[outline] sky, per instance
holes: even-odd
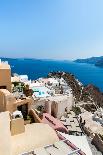
[[[17,57],[49,59],[63,59],[70,60],[80,58],[85,58],[93,56],[99,56],[103,55],[103,0],[8,0],[0,0],[0,56],[7,57]]]

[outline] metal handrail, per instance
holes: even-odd
[[[31,154],[36,155],[34,150],[31,151],[22,153],[23,154],[18,154],[21,155],[27,155]],[[81,151],[81,149],[77,148],[79,149],[77,149],[73,151],[66,155],[73,155],[74,153],[78,153],[78,155],[80,155],[78,151]],[[48,145],[44,147],[45,149],[54,145],[55,144],[52,144]],[[66,139],[64,140],[60,140],[63,142],[67,142],[69,140]]]

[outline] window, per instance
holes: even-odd
[[[4,86],[0,86],[0,89],[6,89],[8,87]]]

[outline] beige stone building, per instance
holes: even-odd
[[[5,89],[0,89],[0,112],[9,111],[11,113],[12,113],[17,110],[21,111],[23,114],[24,110],[28,115],[28,112],[32,103],[33,103],[33,100],[31,98],[27,97],[21,99],[17,99],[13,96],[14,95],[7,90]]]
[[[31,151],[39,147],[43,147],[43,146],[52,144],[55,142],[59,141],[59,139],[56,134],[55,132],[49,125],[40,123],[28,124],[25,127],[24,122],[24,120],[20,118],[15,119],[11,119],[8,111],[0,113],[0,140],[3,142],[0,142],[0,155],[17,155],[21,154],[25,152]]]
[[[11,70],[10,65],[6,62],[1,62],[1,59],[0,61],[0,89],[7,89],[10,93],[11,91]]]
[[[76,154],[81,155],[90,155],[92,154],[87,154],[85,153],[75,145],[63,137],[59,132],[57,133],[47,124],[40,123],[36,123],[24,125],[24,121],[22,118],[18,118],[14,119],[10,117],[10,113],[7,111],[5,112],[0,113],[0,141],[1,139],[0,146],[0,155],[50,155],[68,155],[68,154],[72,155]],[[75,138],[78,139],[78,138],[79,137]],[[83,140],[82,143],[84,142]]]
[[[1,59],[0,62],[0,112],[8,111],[13,114],[16,111],[20,111],[21,113],[21,114],[26,121],[27,118],[29,113],[30,107],[33,102],[33,100],[31,98],[27,97],[21,97],[22,95],[17,99],[11,92],[11,70],[10,65],[6,62],[1,62]]]
[[[46,102],[46,109],[47,113],[48,113],[55,117],[60,118],[65,114],[65,112],[66,108],[69,112],[71,110],[73,105],[74,105],[73,96],[71,93],[69,96],[65,95],[60,95],[52,97],[50,97],[48,98],[48,102]]]

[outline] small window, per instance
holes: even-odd
[[[4,86],[0,86],[0,89],[6,89],[8,87]]]

